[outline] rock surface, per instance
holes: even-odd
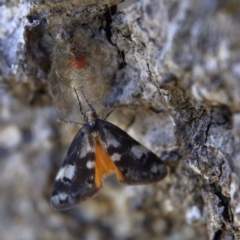
[[[237,0],[209,1],[145,0],[121,3],[116,9],[117,0],[67,1],[43,1],[35,1],[31,5],[24,1],[3,2],[1,7],[0,34],[1,73],[0,106],[0,235],[2,240],[19,239],[29,240],[36,239],[170,239],[240,239],[240,199],[239,195],[240,177],[240,103],[240,4]],[[58,118],[82,122],[76,97],[73,90],[74,86],[83,92],[103,118],[112,106],[117,110],[108,118],[162,158],[169,170],[167,178],[156,184],[144,186],[121,186],[113,176],[105,180],[102,193],[71,210],[64,212],[55,212],[50,208],[49,199],[54,179],[78,127],[57,122]]]

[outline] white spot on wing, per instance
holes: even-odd
[[[91,160],[87,161],[86,167],[89,169],[91,169],[95,167],[95,161],[89,161]]]
[[[140,159],[144,153],[147,154],[148,152],[148,150],[144,147],[141,145],[133,145],[131,149],[131,153],[138,159]]]
[[[76,166],[74,165],[67,165],[66,168],[64,176],[65,177],[71,180],[73,179],[75,172]]]
[[[88,153],[90,152],[94,152],[94,150],[92,146],[90,145],[88,137],[87,138],[86,134],[82,140],[82,147],[80,152],[78,152],[79,156],[79,158],[85,158]]]
[[[106,141],[101,143],[103,144],[103,146],[105,149],[109,147],[110,146],[114,146],[112,147],[117,148],[121,146],[120,142],[105,128],[103,128],[103,129],[105,136]]]
[[[59,205],[59,196],[57,195],[52,197],[51,196],[51,201],[52,205]]]
[[[117,153],[114,153],[111,157],[112,161],[119,161],[121,157],[121,155]]]
[[[72,180],[75,174],[76,166],[74,165],[66,165],[66,166],[60,169],[57,175],[56,180],[61,180],[59,179],[63,180],[64,177],[70,180]]]
[[[58,198],[63,201],[67,199],[68,195],[65,193],[60,193],[56,196],[60,197]]]
[[[158,166],[155,164],[153,164],[151,168],[151,172],[156,174],[158,171]]]
[[[65,168],[61,168],[58,173],[56,177],[56,180],[62,179],[64,175]]]
[[[65,193],[59,193],[59,194],[52,197],[51,198],[51,202],[55,204],[53,205],[59,205],[61,200],[62,201],[63,201],[67,199],[68,195]]]

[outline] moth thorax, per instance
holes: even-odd
[[[90,125],[94,125],[97,118],[97,115],[95,111],[93,110],[87,110],[84,114],[84,122],[89,124]]]

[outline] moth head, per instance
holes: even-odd
[[[96,118],[97,120],[97,115],[95,111],[96,110],[90,109],[88,110],[84,113],[84,122],[93,122]]]

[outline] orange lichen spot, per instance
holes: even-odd
[[[96,140],[96,154],[95,173],[95,181],[96,187],[101,187],[102,185],[102,181],[103,177],[111,173],[111,172],[115,172],[119,181],[122,181],[123,179],[121,172],[118,169],[110,158],[109,156],[103,148],[101,144],[97,138]]]
[[[82,54],[78,52],[78,53],[70,55],[68,59],[70,67],[73,69],[81,69],[85,67],[87,63],[85,58]]]

